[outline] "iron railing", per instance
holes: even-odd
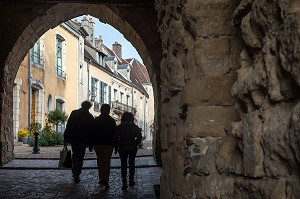
[[[115,113],[117,113],[121,114],[125,112],[131,112],[134,116],[136,113],[136,109],[126,104],[121,103],[117,101],[113,102],[112,103],[112,108]]]

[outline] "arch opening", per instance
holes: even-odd
[[[34,46],[32,53],[35,59],[36,64],[42,67],[48,63],[47,57],[43,57],[42,63],[37,59],[46,54],[36,47],[36,41],[40,42],[39,38],[50,28],[54,27],[65,20],[76,17],[88,12],[95,17],[105,19],[109,23],[115,26],[119,30],[124,32],[124,36],[139,50],[142,58],[147,65],[150,77],[156,88],[159,88],[156,83],[160,72],[154,72],[160,68],[152,64],[158,64],[162,56],[152,55],[153,53],[148,50],[154,47],[152,46],[146,46],[144,41],[139,32],[135,31],[130,22],[123,19],[122,16],[117,16],[116,11],[120,8],[115,8],[114,12],[111,8],[101,5],[73,4],[71,5],[72,9],[70,9],[70,4],[59,4],[49,8],[46,15],[37,17],[27,27],[19,37],[17,43],[18,45],[13,46],[8,57],[5,62],[5,68],[9,67],[13,69],[9,71],[11,77],[15,77],[22,59],[30,49],[30,46]],[[31,91],[37,99],[41,99],[40,90],[32,89]],[[58,17],[55,15],[58,8],[60,10],[65,14]],[[28,34],[33,32],[36,37],[32,37],[24,39]],[[12,57],[13,52],[17,52],[17,57]],[[56,18],[55,22],[49,23],[53,18]],[[41,108],[39,104],[35,104],[35,107]],[[3,161],[2,164],[10,160],[11,158]],[[35,115],[35,118],[43,118]],[[9,139],[4,142],[9,142],[12,140]],[[11,153],[14,151],[7,151],[7,153]],[[64,72],[63,66],[61,72]],[[159,93],[158,91],[154,91],[154,93]],[[36,99],[31,99],[32,101],[36,101]],[[46,42],[43,40],[42,45]],[[148,24],[148,28],[152,28]],[[15,74],[11,75],[11,71]],[[65,38],[61,41],[66,41]],[[156,101],[159,101],[156,96]],[[160,45],[158,41],[157,45]],[[24,46],[21,48],[18,46]],[[37,112],[36,108],[34,111]],[[105,83],[103,85],[105,88]]]

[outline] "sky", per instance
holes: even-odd
[[[126,40],[122,33],[121,33],[111,25],[100,22],[99,19],[88,15],[87,18],[92,18],[95,23],[94,28],[95,26],[95,37],[99,39],[99,35],[102,35],[103,42],[108,48],[112,49],[112,44],[116,42],[117,42],[122,45],[122,58],[126,59],[129,58],[135,58],[141,62],[142,64],[143,62],[140,56],[136,50],[128,40]],[[75,18],[80,22],[83,17],[82,16]]]

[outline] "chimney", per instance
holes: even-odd
[[[84,29],[86,30],[89,35],[87,38],[87,39],[91,44],[92,45],[94,46],[95,45],[94,34],[94,23],[92,19],[92,18],[87,19],[87,16],[84,15],[82,21],[81,19],[81,24]]]
[[[99,35],[99,39],[95,39],[95,44],[96,48],[98,48],[101,52],[102,50],[102,46],[103,42],[102,35]]]
[[[94,25],[95,24],[92,19],[93,18],[89,18],[89,38],[90,42],[94,47],[95,45],[95,41],[94,32],[95,34]]]
[[[116,54],[119,58],[122,58],[122,45],[117,42],[116,42],[112,45],[112,49]]]
[[[84,15],[82,19],[81,20],[81,25],[84,29],[85,28],[86,31],[88,31],[88,27],[89,27],[87,19],[88,18]]]

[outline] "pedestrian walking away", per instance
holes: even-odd
[[[95,152],[96,152],[98,169],[99,181],[100,184],[105,186],[105,190],[110,189],[109,182],[110,166],[111,162],[111,158],[113,151],[114,146],[115,148],[114,140],[116,129],[116,123],[114,119],[109,115],[110,111],[110,105],[106,104],[103,104],[100,109],[101,113],[99,116],[94,119],[93,125],[92,136],[92,140]]]
[[[127,191],[128,186],[127,183],[127,169],[128,159],[129,161],[129,186],[133,187],[135,184],[134,178],[135,170],[135,158],[137,153],[138,147],[142,139],[141,129],[135,124],[134,123],[134,117],[132,113],[126,112],[124,112],[121,119],[121,124],[117,126],[116,134],[115,139],[116,145],[116,149],[115,153],[117,153],[118,151],[121,161],[121,176],[123,185],[122,186],[122,190]]]
[[[85,101],[81,103],[81,108],[72,111],[68,119],[66,127],[64,134],[64,139],[65,143],[70,143],[72,150],[72,172],[75,183],[80,183],[80,176],[82,169],[84,156],[85,154],[86,148],[90,145],[91,137],[92,124],[94,119],[93,115],[88,111],[92,105],[89,101]]]

